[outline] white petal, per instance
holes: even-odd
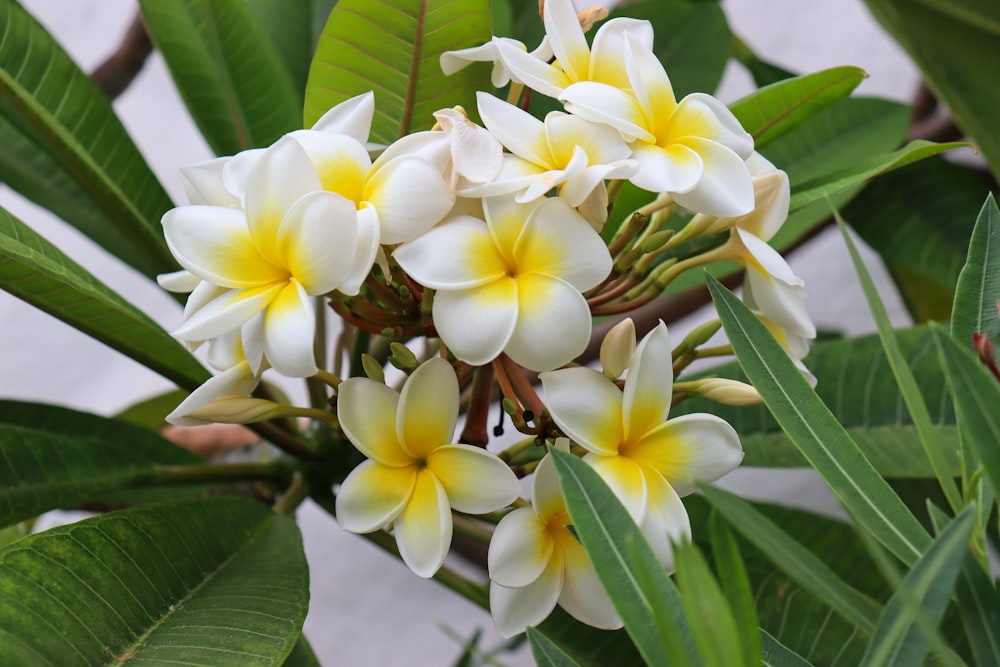
[[[166,418],[167,423],[184,426],[189,426],[210,423],[203,420],[185,418],[187,415],[207,405],[218,398],[231,395],[240,396],[248,396],[256,386],[259,380],[251,371],[246,362],[234,366],[218,375],[211,378],[194,391],[171,412]]]
[[[156,279],[159,286],[165,290],[176,293],[188,293],[197,288],[202,281],[198,277],[186,270],[181,270],[173,272],[158,275]]]
[[[648,496],[646,476],[641,466],[629,459],[619,455],[607,456],[589,453],[582,459],[591,465],[615,494],[635,521],[640,524],[645,515],[648,502]]]
[[[503,148],[499,141],[486,129],[470,121],[463,113],[450,109],[444,109],[433,113],[443,131],[450,136],[450,150],[455,172],[473,182],[487,182],[495,178],[501,168],[503,160]]]
[[[237,329],[266,307],[282,288],[283,283],[273,283],[262,287],[227,290],[188,315],[181,326],[173,334],[186,340],[207,340]]]
[[[532,185],[541,175],[546,173],[545,168],[515,155],[505,152],[501,168],[495,179],[489,182],[467,185],[463,182],[458,194],[463,197],[494,197],[521,192]]]
[[[638,187],[651,192],[670,192],[676,200],[676,193],[689,191],[697,186],[704,173],[704,167],[701,157],[689,147],[677,144],[673,144],[665,148],[648,143],[633,145],[633,154],[632,159],[638,163],[638,170],[630,177],[630,181]]]
[[[348,135],[363,143],[367,142],[369,135],[375,107],[374,92],[370,91],[344,101],[329,110],[313,125],[312,129],[328,133],[335,133]]]
[[[223,179],[223,167],[233,158],[229,157],[218,157],[200,164],[181,169],[181,180],[190,204],[208,205],[228,207],[238,207],[240,203],[239,197],[234,196],[226,189]]]
[[[684,144],[698,154],[701,159],[704,169],[701,178],[696,186],[689,191],[672,193],[676,202],[693,211],[723,217],[742,215],[751,212],[754,206],[754,194],[752,181],[745,163],[738,155],[721,144],[709,140],[697,138],[684,138]]]
[[[364,197],[364,184],[372,164],[368,152],[363,143],[347,135],[322,132],[311,130],[299,130],[286,135],[294,140],[306,153],[321,183],[321,188],[338,194],[351,201],[359,208]]]
[[[388,467],[372,460],[366,460],[356,467],[343,482],[336,498],[336,516],[338,524],[344,529],[356,533],[366,533],[386,528],[399,516],[411,496],[417,477],[417,468],[412,466],[402,468]]]
[[[816,334],[816,329],[805,306],[807,293],[801,285],[790,285],[783,281],[775,280],[770,273],[762,271],[756,266],[747,264],[747,279],[744,285],[744,299],[768,318],[788,331],[792,335],[812,339]]]
[[[593,122],[606,124],[621,132],[626,141],[639,140],[645,142],[653,141],[652,127],[649,120],[636,98],[624,91],[602,83],[584,81],[572,85],[563,90],[559,97],[567,111]]]
[[[514,249],[519,272],[530,272],[558,278],[568,283],[581,292],[597,285],[608,276],[612,267],[612,261],[606,245],[599,235],[586,220],[561,199],[554,198],[545,201],[533,211],[526,222]]]
[[[290,377],[310,377],[317,372],[314,348],[315,326],[315,316],[312,300],[301,285],[292,279],[270,303],[265,311],[263,324],[265,356],[270,364],[278,373]]]
[[[590,51],[573,3],[568,0],[547,0],[544,6],[543,21],[549,42],[556,60],[572,81],[578,81],[586,79],[589,73]]]
[[[278,235],[278,251],[292,275],[310,295],[322,295],[335,289],[344,281],[354,260],[357,243],[357,211],[353,203],[335,193],[320,191],[307,194],[296,202],[284,217]]]
[[[266,149],[261,148],[243,150],[234,156],[223,166],[222,177],[226,189],[237,201],[237,205],[242,205],[245,196],[249,174]]]
[[[553,369],[568,363],[584,351],[590,338],[591,326],[590,309],[578,289],[558,278],[536,274],[529,274],[517,277],[518,310],[516,324],[504,350],[515,362],[531,370],[539,372]],[[593,232],[592,228],[587,227],[588,232]]]
[[[446,221],[414,240],[399,247],[393,252],[393,256],[403,269],[420,284],[435,289],[449,290],[470,288],[497,280],[506,274],[507,268],[503,259],[496,247],[485,223],[481,220],[467,216],[459,216]]]
[[[373,172],[365,183],[364,198],[376,208],[380,222],[382,244],[397,244],[412,240],[432,227],[450,211],[456,200],[448,183],[430,162],[416,156],[400,156],[388,162]]]
[[[672,350],[666,325],[661,321],[639,343],[632,358],[623,392],[623,421],[625,436],[633,442],[643,434],[658,426],[666,419],[672,398],[673,370]]]
[[[730,110],[716,98],[704,93],[693,93],[684,97],[678,104],[671,121],[671,133],[680,138],[686,133],[681,130],[688,127],[693,135],[719,143],[733,151],[744,161],[750,157],[753,152],[753,138],[742,126]]]
[[[593,566],[582,545],[574,537],[570,536],[560,542],[564,565],[563,584],[559,598],[559,605],[572,616],[590,626],[605,629],[614,629],[622,627],[623,623],[601,583]]]
[[[254,373],[259,374],[269,367],[264,358],[264,314],[262,310],[242,325],[240,329],[240,347],[245,359]]]
[[[529,585],[517,588],[507,588],[492,582],[490,588],[490,607],[498,633],[504,637],[511,637],[524,631],[529,626],[534,626],[545,620],[556,606],[562,582],[562,563],[560,558],[553,558],[540,576]]]
[[[486,128],[512,153],[537,165],[550,169],[555,166],[549,151],[543,122],[517,107],[484,92],[478,92],[477,96],[479,112]]]
[[[509,74],[511,79],[526,86],[539,93],[554,98],[558,98],[561,91],[571,83],[570,79],[562,70],[546,63],[518,48],[499,40],[493,40],[500,60]]]
[[[496,456],[480,448],[459,444],[437,448],[428,458],[428,465],[446,491],[450,504],[455,510],[471,514],[483,514],[501,509],[511,504],[520,494],[520,484],[511,469]]]
[[[228,291],[228,288],[223,288],[208,282],[200,281],[188,297],[184,307],[183,321],[187,321],[190,317],[204,306]]]
[[[689,519],[684,506],[675,490],[661,476],[654,472],[646,474],[648,501],[645,517],[639,526],[650,545],[659,562],[669,571],[673,571],[673,544],[683,539],[690,539],[691,532]]]
[[[636,348],[636,334],[634,322],[631,318],[626,318],[614,326],[605,336],[601,344],[599,356],[604,374],[612,380],[619,378],[628,366]]]
[[[546,405],[554,421],[567,436],[590,451],[610,455],[617,454],[619,445],[622,441],[622,395],[620,390],[602,374],[592,369],[583,367],[574,367],[540,374]]]
[[[544,125],[548,144],[557,164],[565,166],[576,146],[584,149],[588,157],[590,165],[606,164],[626,159],[630,156],[631,150],[618,132],[609,126],[595,123],[573,115],[551,112],[546,116]]]
[[[794,272],[778,251],[758,237],[741,228],[736,228],[732,231],[734,237],[731,242],[735,244],[741,257],[739,259],[744,265],[753,267],[759,272],[774,280],[779,281],[790,286],[802,287],[804,283]]]
[[[350,270],[338,289],[346,295],[356,295],[372,269],[380,248],[380,228],[377,213],[373,207],[367,206],[357,211],[356,224],[356,243],[352,262],[350,264]]]
[[[767,174],[755,177],[753,181],[755,196],[754,211],[736,220],[736,225],[765,241],[769,241],[777,232],[787,218],[790,200],[790,189],[787,174],[783,171],[773,171]]]
[[[675,96],[668,76],[661,63],[652,50],[627,33],[624,38],[625,43],[624,58],[630,86],[647,121],[646,128],[659,136],[671,120],[676,108]]]
[[[497,59],[495,45],[490,41],[475,47],[443,52],[438,60],[443,73],[448,77],[475,62],[493,62]],[[506,83],[501,83],[496,87],[502,87]]]
[[[389,467],[403,467],[414,463],[413,459],[401,448],[395,428],[399,394],[384,384],[365,378],[350,378],[341,383],[337,390],[337,414],[339,423],[352,444],[367,457]]]
[[[550,455],[546,454],[536,468],[532,478],[531,495],[531,503],[536,514],[544,521],[548,521],[558,514],[567,511],[559,482],[559,476],[554,464]],[[568,451],[568,442],[564,437],[565,445],[564,451]],[[559,448],[559,442],[557,438],[557,448]]]
[[[402,389],[396,420],[396,429],[402,448],[415,458],[425,460],[438,448],[452,443],[459,407],[459,390],[456,375],[450,364],[443,359],[436,357],[421,364],[407,379]]]
[[[621,88],[630,88],[624,61],[625,37],[626,33],[635,41],[637,45],[649,50],[653,49],[653,27],[648,21],[622,17],[609,20],[600,27],[594,37],[591,51],[589,79]]]
[[[472,288],[453,291],[440,291],[435,294],[432,315],[439,336],[455,356],[473,366],[483,365],[490,362],[498,356],[510,339],[518,318],[517,286],[513,280],[501,279]]]
[[[424,468],[418,474],[410,499],[394,523],[394,530],[401,557],[414,573],[425,578],[431,577],[442,565],[449,549],[452,535],[452,520],[447,495],[433,474]]]
[[[497,525],[490,542],[488,556],[489,577],[495,582],[506,587],[517,587],[526,586],[537,579],[548,565],[553,551],[553,541],[549,536],[544,522],[529,508],[518,508],[503,517]]]

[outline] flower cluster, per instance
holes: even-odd
[[[329,110],[312,128],[290,133],[269,147],[218,159],[183,171],[190,204],[167,212],[162,221],[167,243],[183,270],[161,277],[164,288],[190,293],[177,335],[193,349],[207,343],[209,363],[220,372],[179,405],[169,418],[174,423],[247,422],[293,415],[320,416],[367,460],[343,474],[335,506],[341,527],[357,533],[392,530],[403,561],[421,577],[439,571],[450,548],[454,514],[489,514],[517,505],[496,523],[488,557],[493,612],[500,632],[510,636],[544,619],[557,603],[582,621],[600,627],[621,626],[570,523],[546,447],[568,445],[596,470],[626,506],[666,568],[672,568],[671,543],[691,533],[681,497],[693,490],[693,480],[715,480],[739,465],[743,453],[734,429],[709,413],[666,419],[670,404],[690,393],[741,405],[757,399],[753,388],[722,379],[672,382],[697,353],[717,327],[673,350],[662,321],[637,342],[633,322],[626,319],[603,339],[600,371],[584,366],[594,316],[620,316],[652,302],[681,272],[720,260],[738,261],[747,269],[746,299],[798,361],[815,331],[804,309],[803,284],[767,242],[788,215],[788,177],[753,151],[753,140],[723,103],[704,93],[676,99],[666,73],[652,50],[653,30],[646,21],[613,18],[598,29],[590,47],[583,34],[594,14],[578,17],[569,0],[547,0],[544,5],[545,40],[535,51],[506,38],[441,57],[446,73],[475,61],[492,61],[494,86],[510,85],[507,102],[484,91],[477,95],[478,125],[459,107],[437,111],[434,129],[407,135],[385,147],[368,144],[376,99],[369,91]],[[310,378],[331,388],[310,408],[296,408],[253,395],[267,369],[287,377]],[[515,427],[527,437],[501,458],[487,451],[486,421],[495,386]],[[342,346],[327,360],[328,343],[317,326],[327,306],[341,317],[345,330],[369,332],[356,339],[349,379],[341,379]],[[648,204],[629,216],[609,216],[623,182],[651,192]],[[521,95],[528,89],[561,101],[564,109],[536,119]],[[519,474],[533,474],[531,503],[516,499],[521,487],[511,467],[515,458]],[[381,368],[390,360],[406,374],[398,391],[385,383]],[[423,362],[401,344],[422,339]],[[526,371],[540,372],[541,396]],[[455,437],[462,404],[466,423]]]

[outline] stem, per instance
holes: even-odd
[[[491,404],[494,375],[492,366],[487,365],[477,368],[474,373],[470,399],[466,414],[466,422],[460,438],[461,442],[480,446],[484,446],[489,442],[488,427],[489,409]]]
[[[501,362],[505,367],[509,379],[513,386],[513,389],[523,405],[533,413],[535,419],[537,420],[545,409],[544,405],[524,373],[524,370],[505,354],[501,354]]]
[[[274,506],[275,511],[285,514],[290,514],[294,512],[308,496],[309,492],[309,485],[301,475],[297,473],[294,478],[292,483],[281,496]]]
[[[261,437],[291,456],[298,459],[308,461],[321,461],[322,457],[310,449],[297,437],[279,428],[270,422],[261,422],[247,426],[258,433]]]
[[[452,512],[453,524],[453,528],[456,534],[462,535],[481,544],[488,545],[492,537],[493,532],[487,528],[478,520],[460,513]]]
[[[326,311],[323,297],[314,298],[316,330],[314,341],[314,353],[317,366],[322,369],[327,366],[326,351],[326,341],[327,337],[326,326]],[[306,378],[307,391],[310,405],[314,408],[320,408],[328,405],[328,397],[322,380],[315,376]]]
[[[362,359],[362,355],[368,351],[371,339],[371,333],[363,329],[358,329],[351,353],[349,365],[349,377],[364,377]]]

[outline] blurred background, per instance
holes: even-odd
[[[356,536],[342,532],[329,516],[308,503],[299,511],[312,578],[312,601],[305,632],[321,660],[328,665],[452,665],[462,652],[461,644],[482,628],[481,645],[488,650],[500,644],[488,615],[435,583],[414,577],[405,567]],[[857,65],[870,74],[855,94],[912,102],[920,76],[905,54],[881,30],[860,0],[724,0],[723,5],[733,30],[764,59],[794,72],[808,72],[839,65]],[[5,293],[0,293],[0,396],[53,403],[110,416],[140,399],[171,389],[168,381]],[[213,157],[181,102],[161,58],[155,52],[129,87],[113,105],[150,165],[177,203],[185,203],[178,169]],[[874,330],[840,235],[835,229],[824,231],[790,257],[790,264],[810,289],[810,311],[819,328],[851,334]],[[170,331],[181,322],[177,303],[128,267],[106,255],[101,248],[48,213],[0,185],[0,203]],[[21,0],[88,73],[117,48],[138,11],[134,0]],[[749,496],[791,503],[809,503],[837,515],[838,508],[819,480],[810,474],[785,473],[779,480],[761,471],[736,471],[725,484]],[[865,258],[879,280],[894,324],[904,325],[910,321],[875,254],[866,251]],[[727,103],[754,89],[750,77],[737,65],[731,64],[716,95]],[[697,313],[671,327],[676,341],[685,329],[709,318]],[[501,659],[508,664],[529,664],[529,657],[523,649]],[[48,523],[73,519],[77,515],[64,513],[47,518]],[[301,395],[299,386],[287,386],[292,395]]]

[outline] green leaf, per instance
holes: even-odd
[[[949,386],[954,395],[957,416],[962,434],[978,457],[994,490],[1000,489],[1000,439],[1000,414],[996,411],[1000,401],[1000,383],[993,377],[970,351],[961,347],[938,325],[932,325],[938,350]]]
[[[219,155],[233,154],[245,149],[267,146],[288,132],[299,128],[301,114],[300,95],[295,88],[290,75],[256,21],[245,0],[175,0],[171,2],[139,0],[144,20],[153,41],[162,54],[181,95],[199,128],[212,149]]]
[[[445,76],[440,70],[439,57],[445,51],[477,46],[491,39],[491,11],[487,0],[340,0],[332,12],[320,38],[310,71],[305,100],[305,126],[310,127],[330,108],[349,98],[375,90],[375,113],[370,140],[387,144],[411,132],[430,129],[434,125],[433,111],[461,104],[471,114],[476,108],[475,91],[489,89],[489,65],[468,67],[450,76]]]
[[[574,528],[592,561],[603,585],[625,625],[626,630],[647,663],[654,665],[667,665],[687,662],[685,652],[690,650],[691,640],[681,639],[691,631],[681,615],[681,601],[677,590],[669,579],[636,525],[613,493],[593,469],[573,455],[553,449],[550,453],[560,477],[560,484]]]
[[[4,210],[0,208],[0,288],[5,290],[186,388],[192,389],[208,378],[208,373],[187,350],[151,319],[119,296],[22,222]]]
[[[623,630],[610,631],[597,629],[582,623],[557,606],[547,619],[534,628],[584,667],[603,667],[612,663],[617,667],[643,667],[645,663],[627,633]]]
[[[924,401],[914,375],[903,356],[901,351],[884,304],[879,296],[873,280],[848,233],[847,228],[840,216],[835,212],[836,218],[876,326],[878,334],[897,385],[919,435],[925,454],[952,509],[957,510],[963,503],[944,451],[944,446],[933,427],[929,411]]]
[[[763,651],[763,655],[762,664],[766,667],[811,667],[811,663],[789,649],[764,630],[760,630],[761,640]]]
[[[103,492],[124,487],[155,472],[161,459],[171,457],[177,446],[164,441],[156,447],[138,446],[126,440],[88,437],[73,437],[25,427],[0,425],[0,457],[5,463],[0,469],[0,527],[34,517],[49,510],[67,507],[95,498]]]
[[[6,27],[0,39],[0,138],[4,138],[4,158],[0,159],[0,177],[44,208],[52,205],[53,210],[115,256],[149,277],[177,269],[163,239],[159,219],[173,204],[114,113],[106,97],[57,44],[48,32],[14,0],[0,0],[0,23]]]
[[[996,341],[1000,335],[1000,321],[998,317],[997,304],[1000,299],[1000,210],[991,192],[987,197],[976,220],[968,250],[968,258],[960,273],[955,290],[955,299],[951,323],[951,336],[960,343],[971,344],[973,332],[983,333],[990,341]]]
[[[316,43],[336,0],[298,0],[292,3],[285,0],[247,0],[247,4],[256,19],[256,23],[274,49],[292,80],[297,100],[302,100],[305,93],[309,69]]]
[[[818,379],[815,391],[880,474],[890,478],[934,477],[934,472],[925,456],[877,335],[871,335],[823,340],[815,343],[805,363]],[[894,332],[903,358],[915,377],[924,401],[931,410],[932,423],[942,443],[948,474],[954,477],[961,475],[960,448],[954,408],[936,352],[932,335],[926,324]],[[693,396],[670,410],[673,416],[698,412],[711,412],[726,420],[740,433],[745,453],[743,465],[757,467],[803,467],[809,464],[784,433],[766,406],[727,406]],[[736,361],[713,368],[708,374],[745,381],[746,377]]]
[[[712,0],[695,3],[684,0],[644,0],[630,3],[625,8],[612,12],[612,18],[622,16],[651,21],[655,35],[653,49],[669,76],[670,82],[677,99],[693,92],[712,92],[718,86],[730,55],[727,49],[719,47],[730,42],[731,36],[726,18],[718,1]]]
[[[899,150],[872,158],[842,171],[825,175],[802,184],[800,189],[793,194],[790,204],[790,210],[801,208],[879,175],[955,148],[966,146],[963,142],[937,143],[915,139]]]
[[[165,418],[188,396],[189,392],[177,389],[165,392],[133,404],[115,416],[118,419],[146,428],[156,430],[166,425]]]
[[[848,96],[867,75],[858,67],[843,66],[780,81],[761,88],[730,105],[731,110],[744,127],[753,137],[758,149],[798,126],[824,108]]]
[[[741,636],[729,605],[703,556],[695,545],[690,542],[683,542],[675,545],[674,554],[676,569],[675,577],[683,608],[701,657],[707,665],[749,665],[759,664],[759,655],[754,663],[751,655],[742,652]]]
[[[293,649],[284,662],[282,667],[322,667],[312,648],[304,635],[300,635]]]
[[[780,425],[805,457],[827,483],[855,520],[905,563],[914,563],[930,540],[928,534],[861,452],[830,411],[821,401],[765,327],[736,296],[709,277],[709,288],[724,327],[740,363]]]
[[[713,507],[723,515],[732,527],[764,554],[775,565],[805,589],[811,592],[867,635],[875,628],[880,608],[877,602],[847,584],[823,561],[746,501],[717,487],[699,483],[700,490]]]
[[[64,666],[112,664],[115,657],[160,663],[245,666],[280,664],[292,649],[299,636],[308,605],[308,574],[299,531],[293,520],[245,499],[222,497],[134,508],[89,519],[21,539],[0,551],[0,651],[8,664],[48,664]]]
[[[733,615],[739,637],[740,653],[750,665],[757,665],[761,659],[761,637],[758,627],[758,621],[754,606],[754,597],[744,562],[735,538],[727,524],[717,514],[713,514],[709,523],[712,553],[716,566],[716,570],[721,586]]]
[[[577,662],[543,634],[530,626],[527,630],[527,636],[531,646],[532,655],[538,667],[580,667]]]
[[[992,0],[865,0],[875,17],[909,54],[920,68],[927,82],[954,117],[958,124],[978,145],[996,176],[1000,176],[1000,119],[996,112],[1000,105],[1000,87],[981,85],[995,74],[994,64],[1000,61],[1000,6]]]
[[[928,642],[916,624],[916,614],[923,614],[928,621],[935,625],[940,622],[953,590],[960,565],[965,554],[973,523],[973,511],[968,507],[946,527],[904,578],[899,589],[887,603],[877,625],[863,663],[865,665],[898,665],[902,667],[921,664],[927,652]]]

